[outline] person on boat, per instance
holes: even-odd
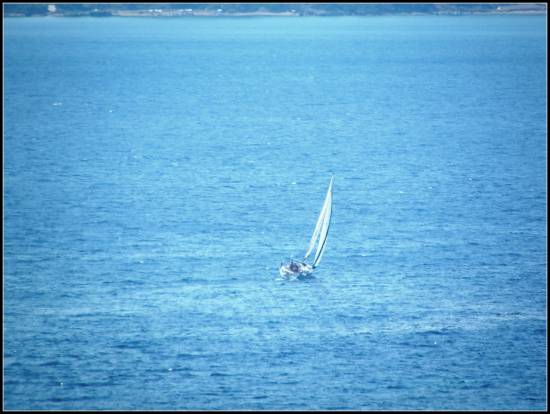
[[[298,266],[295,262],[291,262],[290,266],[289,266],[291,271],[296,273],[297,272],[299,271],[299,267]]]

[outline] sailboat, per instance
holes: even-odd
[[[329,185],[325,199],[309,244],[308,248],[302,261],[291,260],[285,263],[281,263],[279,270],[280,275],[284,277],[299,276],[307,276],[311,275],[320,262],[326,247],[326,241],[330,225],[332,210],[332,194],[333,178],[332,176]],[[305,263],[313,251],[315,246],[317,246],[312,264]]]

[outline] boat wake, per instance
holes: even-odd
[[[293,274],[286,276],[279,275],[279,276],[275,278],[277,280],[281,282],[309,282],[317,280],[317,279],[314,275],[310,273],[311,274]]]

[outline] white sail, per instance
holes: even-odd
[[[325,201],[324,209],[324,213],[322,226],[320,232],[319,240],[316,253],[313,264],[313,267],[316,267],[319,263],[324,252],[326,245],[326,240],[330,224],[332,208],[332,187],[333,177],[331,180]]]
[[[319,233],[321,229],[327,206],[328,206],[327,199],[327,198],[326,198],[318,218],[313,234],[310,241],[308,249],[304,257],[304,260],[306,260],[312,252],[318,237]],[[328,193],[327,196],[328,197]]]

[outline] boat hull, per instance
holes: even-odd
[[[286,263],[282,263],[279,268],[279,272],[282,277],[290,278],[293,277],[304,277],[309,276],[313,273],[314,269],[311,265],[301,262],[291,261]]]

